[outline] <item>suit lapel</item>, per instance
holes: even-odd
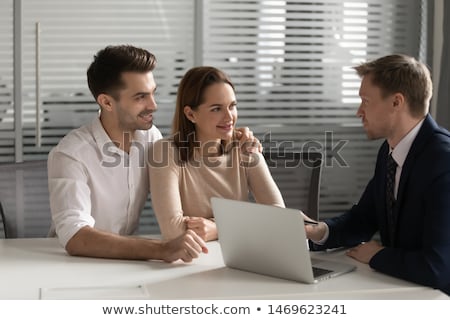
[[[381,147],[380,150],[377,161],[379,165],[379,171],[380,169],[379,177],[377,185],[378,191],[379,199],[381,199],[381,204],[380,208],[382,208],[382,212],[380,217],[382,225],[380,225],[380,230],[382,241],[385,245],[391,245],[392,247],[392,242],[389,236],[389,226],[388,221],[386,203],[387,203],[386,198],[386,187],[387,165],[387,159],[389,151],[389,146],[386,140]]]
[[[412,144],[404,163],[401,174],[398,188],[396,206],[395,205],[396,224],[395,229],[397,230],[399,220],[402,212],[401,208],[405,194],[405,189],[411,173],[413,167],[418,155],[421,153],[427,142],[430,137],[437,127],[437,125],[431,117],[427,115],[413,143]]]

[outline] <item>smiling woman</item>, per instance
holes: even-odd
[[[237,119],[237,109],[234,91],[231,85],[227,83],[214,83],[205,90],[204,99],[200,105],[194,106],[186,105],[183,110],[186,117],[190,122],[194,124],[196,128],[195,133],[195,138],[199,141],[201,145],[209,141],[216,141],[219,145],[221,140],[226,141],[232,138],[234,126]]]
[[[233,128],[237,120],[236,99],[233,85],[229,77],[220,70],[212,67],[199,67],[190,69],[181,80],[178,90],[176,106],[173,123],[172,132],[174,136],[174,143],[180,151],[180,156],[182,161],[186,161],[192,158],[197,143],[200,142],[202,146],[210,146],[216,142],[221,144],[224,148],[224,144],[232,138]]]
[[[162,234],[164,238],[173,238],[188,229],[192,229],[205,240],[217,240],[217,231],[209,199],[214,196],[224,198],[249,201],[249,191],[257,202],[284,207],[282,196],[271,176],[263,156],[259,153],[244,153],[240,147],[241,142],[236,140],[237,102],[233,85],[229,77],[221,70],[211,67],[197,67],[188,71],[181,81],[179,85],[171,138],[161,140],[154,143],[149,159],[150,163],[149,169],[152,203]]]

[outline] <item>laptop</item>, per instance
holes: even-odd
[[[318,259],[311,259],[305,231],[303,218],[299,210],[226,199],[212,197],[211,202],[216,224],[224,262],[227,267],[305,283],[314,283],[353,271],[356,267],[350,264]]]

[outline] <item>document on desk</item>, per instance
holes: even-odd
[[[147,299],[149,296],[144,285],[137,285],[135,286],[104,286],[82,287],[70,287],[48,288],[40,288],[40,299],[43,300],[104,300],[113,299],[123,300],[130,299],[134,300]]]

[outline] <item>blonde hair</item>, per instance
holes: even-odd
[[[393,54],[368,62],[362,64],[354,68],[360,77],[370,75],[372,83],[381,89],[383,95],[385,96],[396,93],[402,93],[410,106],[410,112],[413,117],[421,117],[427,114],[429,109],[429,103],[432,96],[432,82],[430,73],[426,65],[409,56],[401,54]]]

